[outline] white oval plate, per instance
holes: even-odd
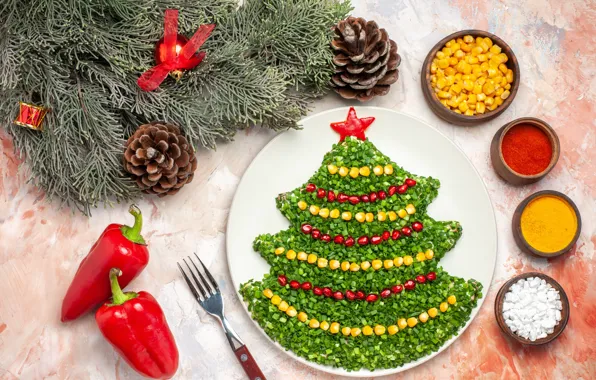
[[[478,173],[462,151],[444,135],[429,125],[411,116],[391,110],[373,107],[356,107],[358,117],[374,116],[377,120],[366,130],[366,135],[381,151],[407,170],[422,176],[431,176],[439,179],[441,183],[438,196],[428,209],[428,213],[437,220],[455,220],[460,222],[463,228],[463,234],[453,250],[447,253],[440,264],[452,275],[468,279],[473,278],[482,283],[484,296],[488,293],[496,261],[497,247],[497,235],[495,217],[488,193]],[[329,123],[346,120],[348,107],[315,114],[302,120],[303,131],[292,130],[281,134],[275,138],[258,154],[241,179],[231,206],[227,228],[227,259],[233,284],[237,292],[241,284],[251,279],[260,280],[271,268],[252,247],[253,240],[259,235],[265,233],[274,234],[289,227],[289,223],[276,208],[275,199],[278,194],[295,189],[307,181],[319,167],[324,156],[339,139],[339,135],[330,128]],[[274,342],[277,347],[295,359],[311,367],[337,375],[358,377],[394,374],[414,367],[428,361],[455,341],[457,335],[444,344],[438,351],[416,361],[397,368],[372,371],[364,370],[349,372],[343,369],[320,365],[297,356]],[[483,295],[460,334],[468,327],[485,299]],[[266,336],[257,323],[253,321],[259,330]]]

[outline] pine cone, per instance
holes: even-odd
[[[336,74],[332,76],[331,85],[340,96],[349,99],[357,99],[361,101],[367,101],[378,95],[386,95],[389,91],[389,86],[398,80],[398,68],[401,58],[397,52],[397,44],[389,38],[385,29],[380,29],[374,21],[367,21],[362,18],[349,17],[339,22],[334,29],[337,36],[330,42],[335,55],[333,60],[336,70]]]
[[[157,194],[161,197],[177,193],[182,186],[192,181],[197,165],[197,160],[193,148],[182,134],[179,128],[175,125],[163,122],[155,122],[141,125],[129,139],[126,144],[127,148],[124,154],[124,168],[130,174],[140,188],[146,193]]]

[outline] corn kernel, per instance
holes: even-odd
[[[376,270],[380,269],[383,265],[382,261],[377,259],[376,259],[372,261],[372,267],[375,271]]]
[[[378,165],[373,168],[373,173],[378,176],[383,174],[383,167],[379,165]]]
[[[263,291],[263,295],[268,298],[272,298],[273,294],[274,293],[270,290],[272,289],[264,289]]]
[[[307,256],[307,262],[311,264],[313,264],[317,261],[318,257],[314,254],[312,253]]]
[[[428,314],[431,318],[435,318],[438,314],[438,312],[437,308],[433,308],[429,309],[427,313],[428,313]]]
[[[469,92],[470,91],[472,91],[474,87],[474,82],[470,80],[464,80],[463,83],[463,89]]]
[[[405,218],[408,214],[406,210],[404,209],[400,209],[399,211],[398,209],[397,215],[401,218]]]
[[[329,216],[330,210],[327,208],[323,208],[319,210],[319,216],[323,218],[327,218]]]
[[[498,106],[498,105],[495,101],[493,104],[487,107],[486,108],[490,111],[491,111],[495,110]]]
[[[366,223],[367,222],[373,222],[375,218],[374,219],[374,214],[370,213],[366,213],[365,216]]]
[[[273,295],[271,299],[271,302],[272,304],[277,306],[278,305],[282,302],[281,298],[277,295]]]
[[[319,328],[320,324],[318,320],[315,319],[311,319],[309,323],[309,327],[314,328]]]
[[[471,52],[473,56],[476,56],[482,53],[483,53],[483,48],[479,46],[475,46],[472,50]]]
[[[341,263],[341,269],[344,271],[348,271],[350,268],[350,263],[346,261],[345,261]]]
[[[477,56],[477,60],[480,62],[486,62],[488,59],[486,54],[480,54]]]
[[[381,335],[385,334],[386,330],[387,329],[383,326],[381,325],[377,325],[374,327],[374,331],[376,335]]]
[[[297,259],[301,261],[306,261],[308,256],[306,253],[307,252],[302,251],[297,254]]]
[[[329,332],[333,334],[339,333],[340,327],[339,323],[335,322],[331,323],[331,324],[329,328]]]
[[[437,65],[440,69],[444,69],[448,67],[449,67],[449,60],[448,58],[438,59]],[[441,53],[443,52],[438,52]]]
[[[278,309],[281,311],[282,311],[286,312],[289,307],[288,303],[285,301],[280,301],[282,302],[278,305]]]
[[[445,312],[447,311],[449,307],[447,302],[442,302],[439,307],[441,312]]]
[[[384,172],[386,175],[390,175],[393,174],[394,170],[392,165],[390,164],[384,166]]]
[[[474,38],[470,35],[467,35],[463,37],[463,41],[468,44],[474,42]]]
[[[478,102],[476,106],[476,113],[479,114],[484,114],[485,112],[485,104],[482,102]]]
[[[506,77],[508,83],[512,83],[513,81],[513,72],[512,70],[508,70],[505,77]]]
[[[407,321],[405,318],[402,318],[397,321],[397,326],[398,324],[399,329],[403,330],[404,329],[408,326]]]
[[[397,215],[396,212],[392,211],[388,211],[387,214],[388,217],[390,221],[395,221],[397,219]]]
[[[362,330],[363,335],[368,336],[372,335],[373,334],[373,330],[371,326],[367,325],[363,327]]]
[[[501,49],[498,45],[494,45],[490,48],[490,52],[494,54],[497,54],[501,53]]]
[[[338,172],[340,176],[344,177],[348,175],[349,171],[350,170],[346,167],[343,167],[343,166],[339,168]]]
[[[371,267],[371,263],[368,261],[362,261],[360,265],[362,270],[365,271]]]
[[[394,325],[391,325],[387,327],[387,332],[389,335],[393,335],[397,333],[399,331],[398,326]]]
[[[338,269],[340,266],[340,262],[337,260],[330,260],[329,263],[329,268],[333,270]]]
[[[508,98],[510,94],[510,91],[509,90],[505,90],[500,96],[501,100],[502,98],[503,100]]]
[[[411,215],[415,213],[416,211],[415,206],[412,204],[408,204],[406,207],[406,212]]]
[[[402,265],[403,265],[404,261],[403,257],[399,256],[399,257],[394,258],[393,262],[394,264],[394,266],[399,267]]]
[[[426,323],[427,322],[429,318],[429,314],[426,312],[424,312],[420,314],[418,318],[422,323]]]
[[[454,68],[453,67],[449,67],[444,70],[444,73],[446,77],[455,75],[456,72]],[[446,78],[448,81],[450,80]]]
[[[341,218],[346,221],[352,220],[351,219],[352,217],[352,213],[349,211],[344,211],[343,213],[342,211]]]
[[[455,304],[456,302],[456,297],[453,295],[452,295],[448,297],[447,302],[451,305]]]
[[[297,311],[293,306],[289,306],[287,310],[286,309],[286,314],[291,317],[295,317],[297,315]]]
[[[306,322],[308,318],[307,314],[304,312],[299,312],[297,316],[297,319],[301,322]]]
[[[459,50],[461,45],[459,43],[455,42],[450,46],[449,47],[453,53],[457,52],[457,50]]]
[[[311,205],[309,208],[310,213],[313,215],[318,215],[318,214],[320,210],[320,208],[319,207],[315,205]]]
[[[286,254],[286,258],[290,260],[294,260],[295,259],[297,255],[295,251],[293,250],[288,250]]]
[[[297,205],[300,210],[305,210],[307,207],[307,203],[301,200],[301,201],[298,202]]]
[[[355,167],[352,167],[349,172],[350,177],[355,178],[357,178],[359,175],[359,169]]]
[[[361,334],[361,329],[357,327],[353,328],[352,328],[350,333],[352,337],[356,337]]]
[[[280,255],[284,253],[285,252],[285,248],[283,247],[279,247],[277,248],[276,248],[274,252],[276,255]]]
[[[504,100],[499,96],[497,97],[495,97],[494,101],[494,105],[497,106],[501,106],[499,105],[503,104]]]
[[[351,328],[346,326],[347,327],[343,327],[341,331],[344,336],[349,336],[351,332]]]
[[[427,260],[429,260],[433,258],[434,256],[434,251],[431,249],[427,249],[425,252],[425,256]]]
[[[484,104],[487,106],[489,106],[493,104],[494,102],[494,98],[489,96],[486,96],[488,97],[484,100]]]
[[[325,331],[327,331],[328,330],[330,326],[328,322],[326,321],[322,321],[320,324],[320,328]]]
[[[444,59],[445,57],[445,53],[443,51],[439,51],[436,53],[436,57],[439,59]]]
[[[481,102],[485,100],[486,98],[486,94],[482,93],[478,93],[480,94],[477,94],[477,102]]]
[[[510,90],[511,89],[511,85],[512,84],[508,83],[503,87],[507,90]]]
[[[493,46],[493,43],[491,39],[487,37],[484,37],[483,39],[484,43],[486,43],[488,47],[489,48]]]
[[[412,328],[416,326],[418,322],[419,321],[415,318],[413,317],[409,317],[407,321],[408,326]]]
[[[452,97],[451,93],[444,91],[439,91],[437,94],[437,95],[439,98],[448,99]]]
[[[424,253],[422,252],[418,252],[416,256],[416,260],[420,262],[425,261],[426,259],[426,257]]]
[[[450,57],[449,60],[449,62],[450,66],[454,66],[459,62],[458,58],[454,57]]]
[[[324,268],[327,267],[328,263],[328,260],[324,258],[318,258],[317,262],[317,266],[320,268]]]
[[[359,169],[359,174],[362,176],[368,177],[370,174],[370,168],[368,166],[364,166]]]
[[[462,113],[459,109],[455,109],[454,112],[458,114],[462,114]]]
[[[453,40],[448,41],[445,45],[447,47],[451,47],[455,42],[456,44],[455,40],[451,39]]]
[[[450,91],[453,93],[458,94],[460,93],[462,89],[460,85],[456,84],[450,87]]]
[[[464,112],[468,110],[468,106],[466,101],[461,102],[458,106],[459,110],[462,112]]]
[[[393,260],[384,260],[383,265],[385,269],[389,269],[393,267],[394,263],[393,264]]]
[[[355,219],[359,222],[365,222],[365,213],[363,212],[359,212],[355,214]]]
[[[460,49],[466,53],[471,51],[472,47],[472,46],[466,43],[461,43],[460,45]]]
[[[330,174],[334,175],[335,174],[338,172],[338,167],[336,165],[330,164],[327,167]]]
[[[330,213],[330,217],[334,219],[338,218],[340,215],[340,211],[337,209],[332,209]]]
[[[473,116],[475,114],[472,108],[468,108],[464,113],[464,115],[471,116]]]
[[[489,96],[494,93],[495,89],[494,85],[492,83],[488,82],[484,84],[483,89],[483,93]]]
[[[404,264],[407,266],[411,265],[413,263],[413,259],[412,256],[408,255],[406,256],[404,256]]]
[[[475,84],[473,90],[473,94],[477,94],[478,95],[482,93],[482,85],[478,84]]]
[[[382,222],[386,220],[387,218],[387,214],[383,211],[379,211],[377,215],[377,219]]]
[[[351,265],[350,263],[350,271],[355,272],[359,271],[360,270],[360,266],[356,263],[352,263]]]

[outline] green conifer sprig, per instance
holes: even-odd
[[[332,37],[331,27],[350,12],[350,3],[340,0],[246,0],[239,8],[236,0],[4,0],[0,6],[0,121],[14,137],[15,146],[28,164],[33,182],[46,192],[46,196],[88,214],[93,206],[129,200],[139,195],[139,190],[124,174],[121,163],[124,141],[140,124],[156,120],[178,123],[194,145],[215,148],[217,141],[231,140],[238,129],[258,125],[278,130],[296,127],[297,120],[306,113],[309,101],[323,93],[333,71],[328,44]],[[179,9],[179,32],[190,37],[200,24],[216,23],[217,27],[203,47],[208,56],[199,67],[186,73],[179,83],[168,78],[155,92],[142,92],[135,83],[140,74],[155,64],[153,56],[155,44],[163,35],[163,15],[166,8]],[[19,101],[34,102],[51,108],[44,121],[42,133],[13,125]]]

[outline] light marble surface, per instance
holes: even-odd
[[[555,0],[508,1],[356,0],[354,15],[376,20],[397,41],[402,59],[399,81],[387,96],[368,103],[412,114],[434,125],[461,147],[482,175],[495,207],[499,232],[499,251],[493,283],[480,313],[467,331],[448,349],[429,362],[399,376],[407,379],[424,378],[596,378],[596,284],[594,256],[596,243],[596,3],[592,0],[561,1]],[[11,139],[1,130],[0,161],[0,379],[134,379],[139,378],[102,338],[91,315],[65,325],[59,322],[61,300],[78,265],[105,226],[111,222],[131,222],[124,205],[95,211],[90,219],[43,202],[44,195],[26,182],[27,168],[19,169]],[[228,317],[248,346],[269,379],[326,379],[331,377],[291,360],[264,339],[245,314],[231,284],[225,258],[224,236],[228,211],[237,183],[251,160],[275,134],[264,130],[255,129],[239,133],[234,143],[221,144],[216,151],[200,150],[196,179],[176,196],[167,199],[149,198],[139,202],[146,218],[144,234],[150,245],[151,260],[147,268],[128,289],[150,291],[162,305],[179,346],[181,358],[177,379],[244,379],[244,375],[215,320],[205,314],[193,300],[174,263],[188,253],[196,251],[213,272],[224,293]],[[513,105],[497,119],[476,128],[455,127],[438,119],[426,106],[420,88],[420,67],[428,50],[446,34],[466,28],[486,29],[502,37],[514,49],[521,65],[522,84]],[[566,331],[554,342],[543,348],[523,348],[504,338],[494,320],[493,303],[498,287],[512,275],[531,270],[543,271],[558,280],[567,291],[571,304],[571,317]],[[568,194],[582,212],[583,230],[576,248],[564,257],[548,260],[529,258],[516,247],[509,226],[515,206],[526,196],[541,189],[554,189]],[[546,179],[533,185],[515,189],[496,177],[489,160],[489,142],[496,130],[508,121],[526,115],[545,119],[558,131],[562,147],[560,162]],[[313,113],[349,104],[333,95],[315,103]]]

